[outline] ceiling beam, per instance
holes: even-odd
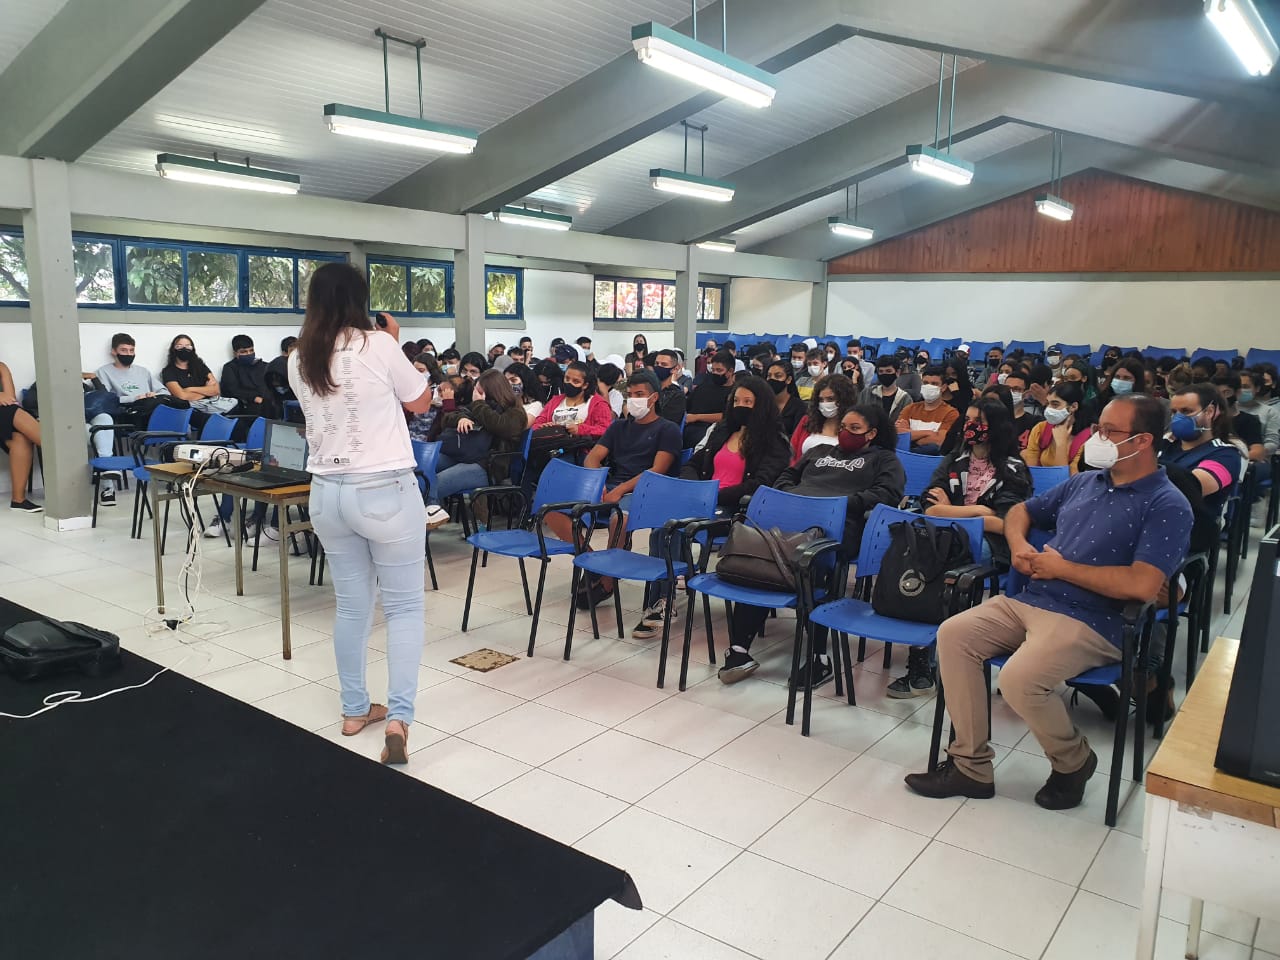
[[[719,96],[648,67],[629,50],[615,60],[483,133],[473,154],[463,157],[441,157],[371,199],[375,202],[455,213],[493,211],[719,102]],[[735,56],[775,73],[853,35],[837,25],[838,0],[807,0],[802,4],[779,3],[774,0],[735,0],[730,12],[730,52]],[[717,25],[700,37],[715,46],[719,40],[719,1],[700,11],[699,23]],[[691,29],[687,18],[674,26],[687,35]],[[619,37],[619,48],[628,45],[627,37]]]
[[[265,0],[128,0],[70,0],[0,76],[0,154],[74,161],[154,96],[262,4]]]

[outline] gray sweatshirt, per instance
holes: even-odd
[[[127,368],[121,368],[113,364],[105,364],[94,373],[104,387],[117,395],[123,404],[132,403],[147,393],[169,395],[167,388],[146,368],[135,363]]]

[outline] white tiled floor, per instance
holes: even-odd
[[[432,536],[441,591],[427,593],[427,634],[407,773],[632,872],[647,907],[638,913],[608,903],[597,912],[597,956],[622,960],[784,960],[936,957],[946,960],[1125,958],[1133,954],[1141,889],[1142,790],[1125,781],[1118,829],[1102,825],[1107,777],[1097,776],[1081,809],[1064,813],[1044,812],[1031,801],[1049,769],[1022,722],[998,698],[993,707],[998,797],[985,802],[929,801],[910,794],[900,780],[925,762],[933,702],[885,699],[886,673],[876,644],[854,674],[859,706],[850,709],[826,686],[814,704],[814,735],[806,740],[783,719],[791,621],[785,613],[760,643],[761,672],[750,681],[725,688],[708,665],[701,616],[697,617],[688,691],[677,692],[678,658],[669,662],[667,687],[656,690],[657,643],[630,640],[639,597],[634,586],[623,588],[628,638],[617,639],[610,608],[601,616],[602,639],[592,640],[589,617],[578,618],[571,663],[562,660],[566,622],[567,565],[553,563],[536,656],[524,659],[529,627],[515,564],[495,558],[484,572],[467,635],[459,630],[470,553],[451,527]],[[230,553],[221,541],[204,541],[204,589],[197,623],[181,635],[144,629],[143,613],[153,600],[150,540],[129,541],[127,510],[105,511],[99,530],[58,536],[44,531],[39,517],[0,515],[0,595],[46,612],[118,631],[126,647],[374,760],[382,746],[377,727],[356,738],[341,737],[336,673],[331,647],[332,593],[306,585],[307,561],[292,562],[294,659],[281,660],[275,559],[248,576],[246,596],[235,597]],[[1208,960],[1280,960],[1280,925],[1209,906],[1201,955]],[[1188,905],[1172,895],[1165,900],[1158,949],[1160,959],[1180,957]],[[476,674],[448,661],[483,645],[517,654],[521,659],[488,674]],[[376,700],[386,691],[385,630],[378,615],[371,640],[368,682]],[[1109,754],[1109,727],[1087,703],[1075,712],[1102,757]],[[1238,637],[1246,599],[1241,595],[1230,618],[1218,614],[1213,633]],[[1239,572],[1243,589],[1252,575],[1252,558]],[[723,610],[714,619],[723,646]]]

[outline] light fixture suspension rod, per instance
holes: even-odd
[[[389,54],[388,47],[388,42],[395,42],[413,48],[415,52],[419,113],[419,119],[425,119],[424,108],[421,52],[426,44],[425,38],[419,38],[415,40],[409,40],[392,34],[378,26],[373,33],[382,40],[384,67],[384,94],[385,112],[390,114]]]
[[[847,220],[850,216],[849,188],[849,187],[847,185],[846,190],[846,205],[845,214]]]
[[[938,103],[935,118],[935,137],[933,142],[933,146],[935,150],[939,148],[940,144],[940,120],[943,96],[943,82],[945,54],[940,53],[940,59],[938,89]]]
[[[727,4],[728,0],[721,0],[722,12],[722,44],[723,52],[727,54]]]
[[[691,13],[692,35],[692,39],[696,41],[697,39],[697,9],[696,0],[691,0]]]
[[[952,144],[956,89],[956,79],[958,71],[958,55],[953,54],[952,68],[950,113],[948,127],[948,137],[947,152],[950,153]]]
[[[860,182],[855,182],[854,187],[854,218],[856,221],[858,214],[859,197],[860,187]]]
[[[684,164],[683,171],[688,174],[688,134],[690,129],[700,132],[701,137],[701,173],[705,177],[705,134],[708,129],[708,125],[699,125],[691,123],[686,120],[679,121],[684,129]]]

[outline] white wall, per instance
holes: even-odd
[[[1025,339],[1144,347],[1148,345],[1216,349],[1280,348],[1280,325],[1277,321],[1280,280],[870,280],[829,282],[827,331],[834,335],[914,337],[970,337],[983,340]]]
[[[729,330],[747,333],[796,334],[800,337],[808,336],[812,286],[808,283],[750,278],[732,279],[729,297]]]

